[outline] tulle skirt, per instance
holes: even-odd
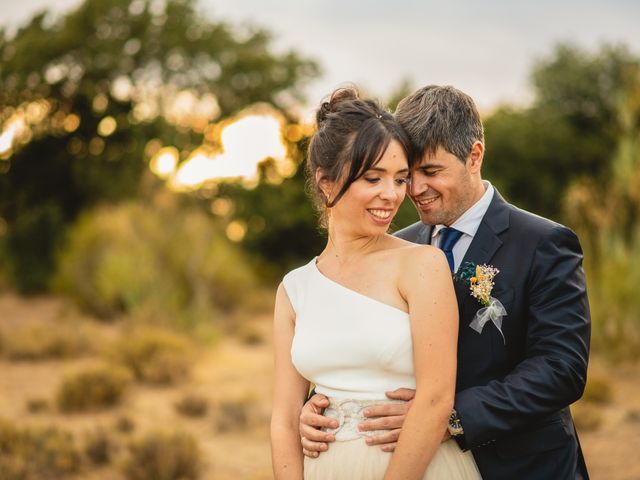
[[[367,405],[380,404],[380,401],[346,400],[339,401],[331,400],[325,415],[338,419],[340,426],[332,431],[336,437],[336,441],[331,443],[327,451],[322,453],[316,458],[304,458],[304,480],[379,480],[383,478],[392,454],[381,450],[380,446],[370,446],[366,444],[363,434],[357,431],[356,426],[363,418],[360,412]],[[449,440],[441,444],[429,464],[422,480],[482,480],[471,452],[463,452],[454,440]]]

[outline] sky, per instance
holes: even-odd
[[[405,78],[415,87],[433,83],[454,85],[472,96],[483,111],[504,103],[524,104],[531,99],[528,74],[536,62],[549,57],[558,42],[571,42],[586,49],[595,50],[604,42],[626,44],[636,55],[640,55],[640,2],[633,0],[540,0],[536,1],[454,0],[449,2],[424,0],[199,0],[199,8],[213,20],[226,20],[233,24],[250,24],[263,27],[274,33],[274,48],[282,51],[292,49],[317,60],[323,68],[323,75],[311,83],[306,90],[309,105],[315,105],[337,86],[352,82],[381,99],[387,98]],[[0,0],[1,11],[0,24],[14,28],[23,23],[36,11],[45,8],[60,12],[79,4],[79,0]]]

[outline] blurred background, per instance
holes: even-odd
[[[271,479],[268,427],[272,376],[270,317],[275,289],[282,274],[318,253],[326,242],[307,196],[302,165],[316,105],[336,87],[351,81],[393,110],[401,97],[429,83],[452,84],[477,99],[485,125],[487,151],[483,173],[511,203],[576,229],[584,247],[593,320],[592,357],[586,395],[572,408],[593,479],[640,479],[640,463],[631,461],[640,446],[640,43],[637,27],[640,5],[628,0],[518,3],[461,1],[447,6],[413,0],[378,2],[215,0],[59,0],[3,1],[0,23],[0,479]],[[397,229],[418,220],[412,206],[406,202],[394,223]]]

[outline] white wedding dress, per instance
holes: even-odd
[[[368,446],[363,438],[376,432],[357,432],[357,424],[364,418],[361,412],[364,406],[389,402],[384,392],[403,387],[415,389],[411,333],[408,313],[345,287],[323,275],[317,267],[315,258],[306,265],[290,272],[283,278],[283,284],[296,315],[295,331],[291,352],[293,364],[302,375],[316,386],[315,391],[329,397],[330,405],[324,414],[339,420],[339,428],[332,430],[337,440],[315,459],[305,458],[304,475],[305,480],[382,480],[392,453],[382,452],[379,446]],[[463,452],[452,439],[441,445],[432,459],[423,479],[431,480],[475,480],[481,479],[471,452]]]

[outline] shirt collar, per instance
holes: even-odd
[[[473,237],[477,231],[484,216],[490,205],[495,189],[488,180],[482,180],[485,187],[485,192],[481,198],[471,207],[460,216],[450,227],[462,232],[467,235]],[[439,224],[435,226],[432,231],[432,239],[435,239],[441,230],[447,226]]]

